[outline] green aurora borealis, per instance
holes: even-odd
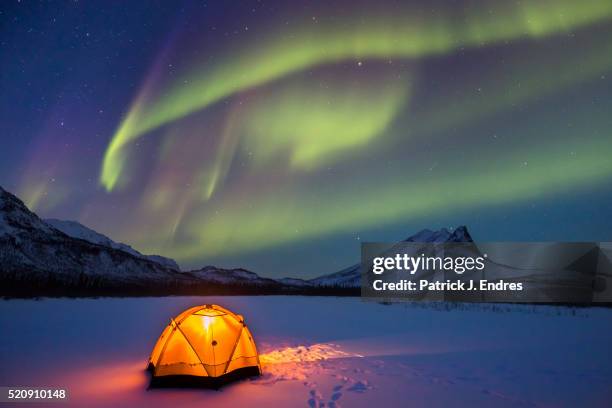
[[[183,265],[196,266],[209,261],[236,267],[244,256],[258,265],[264,275],[294,275],[266,261],[277,250],[307,245],[316,267],[332,269],[316,260],[319,250],[329,255],[338,246],[357,245],[351,236],[402,239],[379,232],[394,225],[435,226],[438,220],[458,222],[468,214],[502,212],[515,205],[555,201],[586,191],[596,191],[612,181],[612,98],[609,78],[612,73],[612,1],[514,1],[316,3],[307,7],[283,7],[273,16],[238,24],[232,30],[208,20],[207,12],[193,14],[203,20],[186,28],[178,26],[142,72],[140,84],[127,92],[133,100],[122,101],[123,117],[115,117],[96,166],[96,192],[72,213],[82,222],[147,252],[174,257]],[[32,207],[54,214],[70,196],[68,184],[57,183],[58,194],[48,193],[50,184],[36,175],[39,165],[31,165],[20,180],[20,193]],[[310,276],[319,274],[309,266],[297,267],[295,275]],[[336,240],[327,250],[315,245],[326,240]]]
[[[539,38],[609,19],[612,15],[612,4],[607,1],[591,0],[580,2],[562,0],[558,1],[529,1],[522,3],[499,2],[490,6],[491,13],[484,13],[480,6],[465,8],[459,16],[451,13],[431,16],[419,8],[400,10],[399,15],[376,16],[362,15],[343,22],[347,28],[320,26],[295,29],[286,41],[287,33],[275,34],[273,40],[258,44],[216,66],[191,68],[193,72],[161,92],[161,96],[148,100],[149,89],[143,89],[143,96],[139,97],[114,136],[105,155],[101,180],[108,190],[112,190],[120,176],[126,156],[121,152],[124,145],[147,132],[199,110],[228,96],[312,67],[353,59],[423,58],[428,56],[452,53],[459,49],[488,46],[524,38]]]

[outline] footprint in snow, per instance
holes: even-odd
[[[308,402],[309,407],[314,408],[320,407],[324,407],[325,403],[323,402],[321,394],[319,393],[315,390],[311,390],[309,394],[310,394],[310,397],[307,402]]]
[[[372,386],[365,380],[361,380],[363,381],[358,381],[350,387],[349,386],[348,391],[356,392],[359,393],[363,393],[372,388]]]
[[[343,385],[337,385],[333,388],[333,392],[331,396],[330,401],[328,404],[335,403],[342,397],[342,393],[341,391],[343,387]]]
[[[322,399],[322,395],[315,389],[311,389],[309,393],[311,397],[317,399],[317,400],[321,400]]]

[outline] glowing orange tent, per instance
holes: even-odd
[[[230,373],[240,371],[250,375],[262,373],[257,351],[253,338],[244,321],[243,317],[217,305],[201,305],[186,310],[170,321],[158,340],[149,359],[149,367],[154,378],[183,376],[216,378],[224,376]]]

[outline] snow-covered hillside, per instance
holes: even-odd
[[[206,266],[202,269],[185,272],[201,280],[208,282],[222,284],[253,285],[258,286],[275,285],[279,285],[279,282],[275,280],[261,277],[255,273],[242,268],[230,269],[225,269],[212,266]]]
[[[291,278],[288,277],[279,279],[277,281],[283,284],[292,286],[297,287],[312,287],[313,285],[310,281],[297,278]]]
[[[150,289],[162,290],[166,293],[184,293],[186,287],[191,293],[208,290],[213,286],[268,288],[282,289],[283,285],[271,279],[262,278],[253,272],[242,269],[225,269],[208,266],[199,270],[182,273],[174,260],[155,255],[143,255],[126,244],[118,243],[103,235],[76,222],[51,219],[45,222],[27,208],[24,203],[15,196],[0,187],[0,284],[2,295],[11,296],[18,292],[22,295],[57,293],[64,295],[88,293],[104,288],[108,294],[119,293],[127,289],[131,293],[149,293]]]
[[[156,255],[144,255],[126,244],[116,242],[106,236],[76,222],[53,219],[42,220],[32,212],[15,196],[0,187],[0,261],[2,265],[0,280],[4,287],[39,288],[45,294],[45,288],[51,286],[67,286],[81,289],[85,288],[110,287],[120,289],[137,286],[145,288],[152,285],[169,287],[178,292],[186,286],[207,288],[215,286],[238,287],[250,287],[264,293],[263,287],[275,293],[302,293],[334,289],[355,291],[360,285],[360,265],[357,264],[335,273],[308,280],[293,278],[274,279],[261,277],[255,273],[242,268],[226,269],[210,266],[182,273],[174,260]],[[424,230],[408,238],[403,242],[473,242],[465,226],[453,230],[443,229],[436,231]]]
[[[96,244],[120,250],[131,254],[138,257],[162,264],[167,267],[176,270],[180,270],[179,266],[175,260],[158,255],[144,255],[137,251],[127,244],[115,242],[106,236],[91,229],[75,221],[69,221],[49,218],[51,219],[44,219],[45,222],[64,233],[74,238],[82,239]]]
[[[161,264],[106,245],[102,245],[69,236],[45,222],[27,208],[22,201],[0,187],[0,278],[4,288],[17,287],[21,288],[68,287],[88,288],[107,287],[146,287],[152,285],[172,285],[190,283],[193,279]]]

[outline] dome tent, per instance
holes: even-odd
[[[218,305],[201,305],[186,310],[170,321],[159,338],[149,358],[149,368],[152,374],[151,386],[173,385],[219,385],[227,380],[261,373],[259,358],[253,338],[241,315],[236,314]]]

